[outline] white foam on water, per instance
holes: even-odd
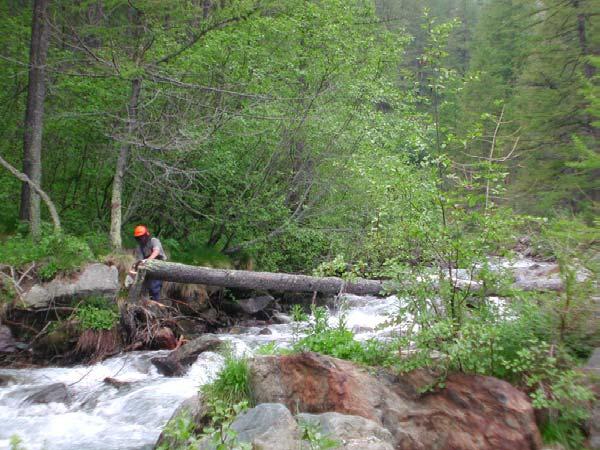
[[[177,407],[186,399],[196,394],[200,386],[213,380],[224,364],[224,356],[213,352],[202,353],[183,377],[166,377],[158,373],[150,359],[156,356],[167,355],[167,351],[129,353],[111,358],[94,365],[62,368],[20,369],[0,369],[0,375],[7,375],[17,380],[0,388],[0,449],[10,449],[10,436],[17,434],[23,441],[23,446],[28,450],[115,450],[152,449],[162,429]],[[344,295],[341,300],[346,306],[345,322],[347,327],[354,330],[357,340],[384,339],[406,329],[413,322],[410,316],[405,316],[406,322],[392,326],[387,322],[408,300],[392,296],[381,298],[365,296]],[[262,345],[273,342],[279,347],[289,347],[295,338],[305,335],[308,323],[296,324],[278,324],[244,329],[241,334],[220,334],[220,338],[229,342],[234,356],[250,356]],[[70,404],[57,403],[43,404],[21,404],[32,388],[39,388],[54,383],[65,383],[71,397]],[[107,376],[130,384],[117,388],[103,382]],[[330,325],[337,326],[340,318],[338,308],[330,312]],[[267,327],[270,334],[259,334]],[[499,308],[502,302],[498,299]]]

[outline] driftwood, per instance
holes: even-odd
[[[167,376],[183,376],[187,370],[197,359],[200,354],[204,352],[217,350],[222,344],[216,335],[206,334],[202,336],[184,344],[183,346],[173,351],[164,357],[155,357],[150,360],[157,368],[160,373]]]
[[[357,279],[352,281],[348,281],[335,277],[318,277],[281,273],[260,272],[237,270],[215,269],[154,260],[150,260],[144,263],[145,274],[147,278],[181,283],[198,284],[234,288],[274,291],[299,292],[317,292],[328,294],[348,293],[359,295],[380,295],[383,290],[383,282],[376,280]]]

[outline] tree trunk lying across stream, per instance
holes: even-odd
[[[201,284],[233,288],[294,292],[317,292],[327,294],[349,293],[359,295],[382,295],[383,287],[383,282],[378,280],[357,279],[352,281],[347,281],[341,278],[333,277],[318,277],[281,273],[259,272],[239,270],[217,269],[187,265],[156,260],[149,260],[144,265],[146,278],[182,283]]]

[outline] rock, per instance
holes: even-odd
[[[128,387],[133,383],[129,381],[122,381],[111,377],[107,377],[103,379],[103,382],[116,388],[119,389],[126,387]]]
[[[264,328],[260,330],[258,334],[261,335],[271,335],[272,333],[272,331],[268,328]]]
[[[177,319],[177,326],[180,333],[189,338],[196,337],[207,332],[207,325],[203,321],[187,318],[189,319]]]
[[[433,375],[426,372],[415,372],[398,377],[384,372],[372,375],[348,362],[312,353],[303,353],[294,355],[257,357],[250,361],[251,385],[256,401],[260,403],[282,403],[294,411],[313,413],[337,412],[343,414],[360,416],[386,428],[394,438],[394,448],[401,450],[421,450],[439,448],[491,450],[536,450],[541,448],[541,439],[535,421],[533,410],[528,397],[506,382],[490,377],[457,374],[449,376],[446,382],[446,389],[420,396],[419,389],[433,381]]]
[[[326,436],[341,443],[339,449],[374,450],[393,450],[394,439],[391,433],[380,425],[372,421],[359,416],[345,415],[333,412],[316,415],[303,413],[297,415],[296,418],[299,424],[305,422],[317,425],[322,433]]]
[[[355,334],[365,333],[374,331],[374,328],[370,327],[356,325],[352,327],[352,332]]]
[[[24,302],[28,307],[35,308],[43,308],[54,302],[71,303],[73,300],[90,296],[102,296],[111,298],[115,297],[119,289],[118,270],[116,266],[108,266],[103,264],[95,263],[87,266],[78,275],[75,280],[67,280],[55,279],[50,282],[39,285],[35,285],[27,292],[22,297]]]
[[[155,357],[150,360],[157,368],[160,373],[167,376],[180,376],[184,375],[188,367],[196,361],[198,355],[206,351],[216,350],[222,343],[215,335],[207,334],[186,343],[178,349],[174,350],[165,357]]]
[[[230,427],[237,433],[237,440],[240,442],[246,442],[251,444],[253,450],[297,450],[300,446],[300,432],[297,424],[290,412],[284,405],[276,403],[264,403],[257,406],[246,411],[237,417]]]
[[[292,322],[291,317],[285,314],[279,312],[275,312],[272,316],[273,323],[274,322],[280,324],[288,324]]]
[[[30,388],[32,392],[25,397],[21,404],[35,404],[58,403],[70,404],[71,398],[66,386],[64,383],[55,383],[49,385],[38,387],[38,386]]]
[[[4,374],[0,374],[0,386],[8,386],[12,385],[17,384],[17,380],[14,376]]]
[[[199,395],[195,395],[188,398],[179,405],[169,420],[169,422],[176,420],[179,416],[184,414],[190,416],[196,425],[194,433],[199,435],[202,431],[202,426],[201,421],[205,416],[207,412],[205,404],[202,401]],[[154,449],[157,449],[162,446],[164,448],[179,448],[178,443],[174,441],[174,439],[165,435],[164,430],[160,435],[155,445]]]
[[[17,343],[13,336],[11,331],[8,327],[4,325],[0,325],[0,353],[11,353],[17,351]]]
[[[171,329],[167,327],[163,327],[158,330],[154,337],[154,340],[159,349],[167,349],[174,350],[177,346],[177,339],[175,335]]]
[[[538,263],[530,266],[517,268],[513,270],[515,280],[514,287],[528,291],[561,291],[563,288],[563,282],[560,276],[560,270],[558,264],[552,263]]]
[[[264,310],[267,307],[274,301],[273,297],[269,295],[265,295],[263,296],[253,297],[246,299],[242,299],[237,301],[238,306],[246,313],[252,315]]]

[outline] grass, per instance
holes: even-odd
[[[550,421],[541,427],[542,440],[547,444],[559,444],[565,448],[575,450],[584,449],[585,436],[580,428],[576,426],[574,426],[572,422],[558,420],[556,421]]]
[[[252,405],[252,394],[250,384],[250,372],[248,362],[246,358],[236,358],[231,353],[227,354],[224,367],[213,382],[202,387],[201,391],[208,404],[220,401],[230,405],[237,404],[245,401]]]

